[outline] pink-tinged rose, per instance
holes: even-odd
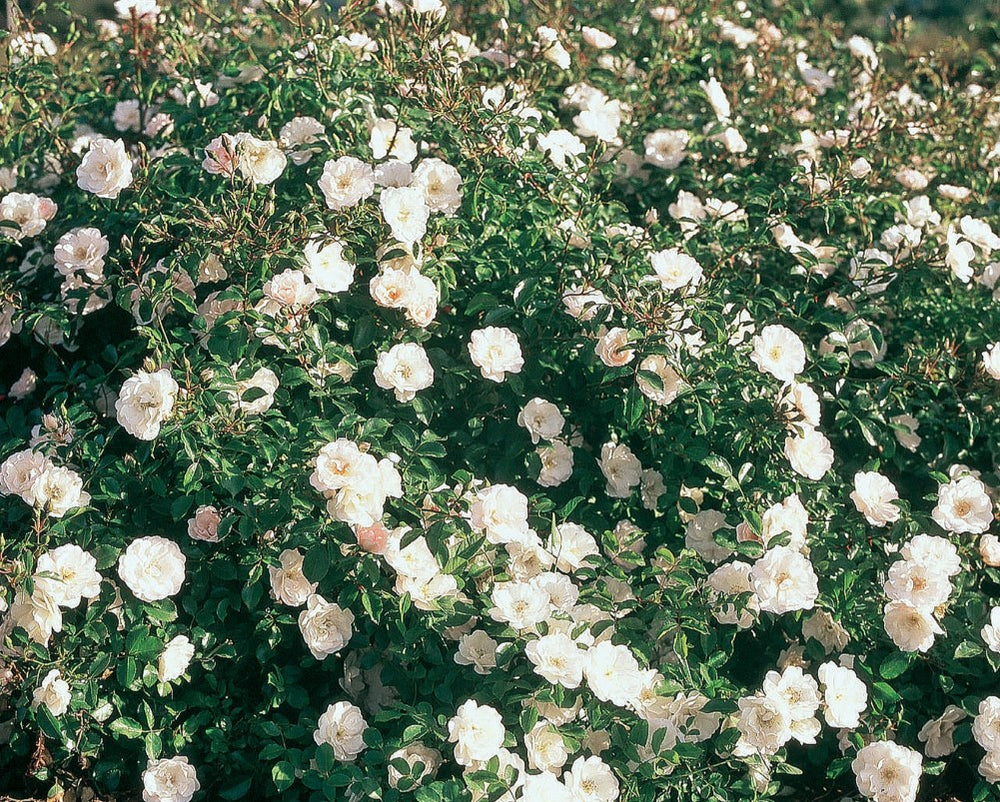
[[[301,270],[288,269],[270,279],[263,287],[265,296],[285,307],[300,306],[311,304],[318,300],[318,296],[315,286],[307,282],[304,274]]]
[[[364,550],[374,554],[383,554],[386,549],[389,531],[381,522],[377,522],[372,525],[365,527],[356,527],[355,532],[359,546]]]
[[[218,542],[218,529],[221,519],[219,511],[213,506],[202,506],[197,509],[194,516],[188,522],[188,534],[192,539],[210,542]]]
[[[205,148],[206,157],[202,164],[203,169],[212,174],[218,175],[233,176],[237,170],[236,143],[233,136],[224,133],[210,142]]]
[[[751,542],[763,543],[762,538],[756,534],[754,532],[750,525],[745,522],[740,522],[736,527],[736,538],[738,542]]]

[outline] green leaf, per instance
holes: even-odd
[[[320,544],[311,548],[306,554],[303,561],[303,572],[309,581],[314,582],[321,582],[325,577],[329,571],[331,564],[331,554],[327,544]]]
[[[135,739],[142,738],[144,734],[144,730],[140,723],[134,719],[126,717],[120,717],[109,724],[109,729],[113,732],[129,739]]]
[[[882,662],[879,669],[880,675],[886,679],[893,679],[898,677],[906,671],[909,666],[911,659],[910,653],[896,652],[886,657]]]
[[[272,767],[272,779],[278,791],[282,792],[288,789],[293,783],[295,779],[294,767],[287,761],[281,761]]]
[[[246,796],[250,790],[252,783],[252,778],[248,777],[243,779],[238,780],[219,791],[219,796],[227,800],[237,800]]]
[[[978,656],[983,653],[983,649],[976,643],[969,641],[964,641],[956,647],[954,654],[954,658],[958,660],[963,659],[967,659]]]

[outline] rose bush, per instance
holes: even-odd
[[[0,88],[0,330],[2,534],[0,538],[0,792],[42,794],[92,788],[103,798],[353,800],[733,800],[778,798],[995,799],[1000,772],[1000,538],[997,522],[1000,377],[1000,238],[994,233],[1000,117],[995,54],[914,55],[901,28],[880,45],[808,16],[798,2],[516,4],[414,0],[351,2],[336,12],[300,2],[212,4],[119,0],[118,19],[76,24],[53,36],[29,20],[5,43],[7,66]]]

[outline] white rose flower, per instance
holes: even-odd
[[[142,776],[143,785],[142,802],[189,802],[201,787],[195,769],[185,756],[155,760],[150,760]]]
[[[574,454],[572,449],[560,440],[554,440],[547,444],[539,446],[536,450],[541,466],[537,480],[538,484],[544,487],[555,487],[564,483],[572,476],[574,465]]]
[[[17,400],[21,400],[29,396],[35,391],[37,384],[37,374],[30,368],[25,368],[18,379],[11,385],[9,393],[11,397]]]
[[[850,668],[840,666],[833,662],[826,662],[820,666],[817,673],[820,681],[823,685],[824,699],[824,716],[830,727],[854,729],[860,726],[860,717],[867,707],[867,689],[864,684]]]
[[[714,75],[707,82],[703,80],[698,82],[704,92],[717,118],[721,122],[725,122],[729,120],[731,116],[731,106],[722,85]]]
[[[468,348],[472,362],[480,369],[483,378],[499,383],[503,381],[507,373],[520,373],[524,363],[520,345],[515,334],[509,328],[489,326],[472,332]]]
[[[410,531],[408,527],[402,527],[393,531],[387,540],[383,555],[390,566],[400,574],[421,582],[428,581],[440,573],[440,568],[425,538],[421,536],[414,539],[404,547],[400,545],[405,534]]]
[[[601,291],[596,289],[589,289],[579,286],[571,286],[562,294],[562,302],[568,315],[576,319],[585,322],[593,319],[601,308],[609,305],[609,301]]]
[[[240,172],[243,177],[248,179],[256,185],[269,185],[279,178],[284,171],[287,164],[287,158],[276,142],[261,140],[249,134],[239,134],[236,140],[236,154]]]
[[[500,714],[496,709],[487,705],[481,705],[471,699],[461,705],[448,723],[449,741],[455,744],[454,756],[457,763],[466,767],[475,762],[488,761],[497,755],[502,746],[506,733]]]
[[[423,192],[419,187],[391,187],[383,189],[380,195],[379,202],[383,217],[394,238],[408,247],[411,247],[425,236],[430,211]]]
[[[933,644],[935,635],[944,634],[931,612],[913,605],[905,601],[892,601],[884,607],[884,628],[898,648],[906,652],[926,652]]]
[[[569,756],[569,751],[564,740],[557,729],[544,720],[539,720],[531,730],[524,735],[524,743],[529,767],[534,770],[545,771],[558,775]]]
[[[927,756],[932,759],[945,757],[955,752],[954,734],[957,725],[967,717],[965,712],[960,708],[954,705],[948,705],[942,715],[925,723],[918,733],[918,739],[926,745],[924,751]]]
[[[320,595],[314,593],[309,596],[306,609],[299,614],[298,625],[309,651],[318,660],[323,660],[331,654],[336,654],[346,646],[353,634],[354,614],[348,609],[344,609],[337,604],[328,602]]]
[[[1000,697],[988,696],[980,702],[977,715],[974,720],[972,729],[973,735],[977,743],[989,752],[995,753],[1000,752]]]
[[[591,46],[601,50],[611,49],[617,44],[617,40],[612,36],[604,31],[590,26],[583,26],[581,30],[583,40]]]
[[[101,137],[92,142],[76,172],[79,188],[103,198],[116,199],[122,191],[133,183],[132,162],[121,139],[113,140]]]
[[[179,389],[177,382],[172,378],[168,370],[162,369],[153,373],[141,371],[125,381],[119,392],[115,405],[117,420],[128,433],[142,440],[153,440],[158,436],[162,423],[171,416]]]
[[[707,581],[712,591],[712,598],[737,596],[746,593],[751,595],[744,608],[739,611],[734,603],[723,601],[713,610],[713,614],[719,623],[735,625],[742,629],[750,628],[755,620],[755,614],[759,609],[759,601],[753,591],[750,575],[750,566],[742,562],[731,562],[720,566],[708,576]]]
[[[509,624],[514,629],[523,630],[531,628],[550,617],[551,607],[549,594],[534,581],[527,582],[504,582],[495,584],[491,594],[491,599],[494,605],[489,611],[490,616],[496,621]]]
[[[403,760],[411,768],[406,776],[412,779],[418,784],[433,777],[443,762],[443,756],[437,749],[431,748],[421,743],[415,743],[395,751],[389,757],[389,764],[387,768],[387,777],[389,784],[392,788],[398,788],[399,782],[403,776],[392,764],[395,760]],[[418,774],[413,773],[417,764],[422,764],[423,768]]]
[[[319,186],[324,195],[328,208],[336,211],[354,206],[371,196],[374,192],[375,186],[374,172],[371,166],[354,157],[344,156],[338,159],[326,162],[319,182]]]
[[[701,265],[692,257],[676,248],[654,252],[650,257],[652,267],[664,290],[673,291],[689,287],[694,288],[702,281],[704,274]]]
[[[834,455],[830,442],[823,434],[814,428],[809,427],[804,429],[799,435],[786,437],[784,452],[792,468],[801,475],[814,481],[819,481],[833,465]]]
[[[556,405],[537,397],[530,400],[519,413],[517,419],[517,424],[528,430],[533,443],[537,444],[541,438],[548,441],[554,441],[561,432],[565,424],[565,419]]]
[[[973,476],[967,475],[946,484],[938,485],[938,502],[932,513],[933,520],[945,530],[954,533],[965,533],[982,534],[988,530],[993,520],[993,510],[991,501],[983,483]]]
[[[28,596],[22,591],[17,592],[10,610],[10,618],[14,625],[25,630],[32,640],[43,645],[47,644],[53,632],[60,632],[62,628],[62,615],[57,601],[48,594],[43,587],[36,585],[32,594]]]
[[[102,279],[105,259],[109,249],[108,239],[97,228],[85,227],[71,230],[61,236],[54,249],[55,266],[60,274],[67,277],[78,272],[83,272],[89,278],[96,281]]]
[[[9,38],[7,44],[10,50],[9,61],[12,66],[18,65],[26,60],[35,59],[40,59],[57,54],[58,48],[56,44],[49,34],[39,31],[24,31]]]
[[[423,190],[426,204],[430,211],[442,213],[448,216],[454,216],[462,202],[461,177],[457,169],[437,158],[429,158],[422,160],[413,173],[413,186]]]
[[[538,40],[538,48],[544,59],[564,70],[570,69],[571,64],[571,56],[559,39],[558,31],[548,26],[541,26],[536,29],[536,36]]]
[[[471,665],[477,674],[488,675],[496,666],[497,654],[499,643],[482,630],[473,630],[472,632],[462,635],[459,640],[455,661],[458,665]]]
[[[642,672],[636,659],[627,646],[613,644],[609,641],[605,640],[590,649],[586,656],[584,671],[588,686],[598,699],[624,707],[635,702],[638,698],[642,687]]]
[[[539,774],[523,774],[523,788],[520,798],[521,802],[577,802],[577,797],[555,774],[546,771]]]
[[[277,375],[269,368],[261,367],[248,379],[237,381],[235,391],[228,394],[233,403],[233,410],[249,416],[262,414],[272,407],[275,399],[274,395],[280,385]],[[243,398],[251,389],[260,390],[263,394],[249,400]]]
[[[399,127],[392,119],[379,118],[372,123],[369,142],[373,158],[378,162],[388,157],[406,163],[412,162],[417,157],[417,147],[412,138],[412,129],[404,127]]]
[[[186,558],[176,543],[159,536],[148,536],[133,540],[123,553],[118,562],[118,574],[136,597],[145,602],[152,602],[167,598],[178,593],[185,579]]]
[[[993,232],[988,222],[984,220],[979,220],[967,215],[961,218],[959,225],[963,236],[984,252],[988,257],[993,250],[1000,249],[1000,238]]]
[[[783,668],[782,672],[770,671],[765,677],[762,687],[764,696],[780,702],[785,706],[791,721],[790,729],[792,737],[801,743],[808,744],[814,743],[821,729],[819,721],[814,717],[821,703],[817,681],[812,677],[804,673],[801,666],[789,665]]]
[[[1000,342],[990,344],[982,354],[982,361],[984,369],[991,378],[1000,381]]]
[[[863,157],[859,157],[852,162],[849,169],[852,176],[856,179],[863,179],[871,173],[873,168],[868,160]]]
[[[1000,538],[994,535],[986,534],[980,538],[978,548],[981,558],[985,565],[993,567],[1000,567]]]
[[[961,571],[961,559],[955,546],[950,541],[943,537],[921,534],[913,537],[900,549],[900,556],[909,561],[918,563],[947,576],[953,576]]]
[[[181,677],[187,669],[194,655],[194,646],[186,635],[178,635],[171,639],[166,645],[158,660],[157,673],[158,681],[162,683],[170,682]]]
[[[57,669],[52,669],[47,673],[42,682],[33,692],[32,709],[36,709],[41,705],[45,705],[53,716],[60,716],[66,714],[71,698],[71,693],[69,684],[61,678],[61,672]]]
[[[692,516],[686,525],[685,542],[685,547],[696,551],[700,557],[708,562],[716,563],[726,559],[733,553],[730,549],[717,543],[714,537],[715,532],[729,527],[724,514],[716,510],[702,510]]]
[[[738,702],[739,714],[736,725],[740,733],[740,737],[734,749],[734,755],[741,757],[756,755],[766,757],[774,754],[792,738],[792,720],[789,709],[783,701],[761,695],[740,698]]]
[[[58,207],[55,202],[32,193],[23,193],[11,192],[0,199],[0,220],[7,221],[16,224],[18,228],[3,227],[4,234],[18,241],[24,238],[37,236],[46,228],[47,224],[56,214]]]
[[[99,597],[102,577],[96,570],[96,561],[94,557],[76,545],[66,544],[45,553],[38,558],[34,578],[35,587],[41,587],[46,594],[60,606],[71,609],[77,607],[83,598],[92,599]]]
[[[980,632],[981,636],[989,649],[994,652],[1000,653],[1000,607],[991,607],[990,616],[990,623],[984,626]]]
[[[753,350],[751,358],[761,372],[768,373],[783,382],[790,382],[804,370],[806,355],[804,346],[800,338],[787,327],[779,325],[770,325],[763,328],[760,333],[753,338]]]
[[[896,562],[890,567],[884,589],[890,600],[905,601],[916,607],[931,611],[948,600],[952,591],[952,586],[947,576],[938,565],[931,565],[903,559]]]
[[[798,552],[786,546],[777,546],[770,550],[751,567],[751,577],[754,590],[759,599],[761,610],[778,614],[803,609],[812,609],[818,594],[818,580],[810,560]]]
[[[1000,782],[1000,751],[988,751],[983,758],[978,766],[978,770],[983,778],[990,783],[996,783]]]
[[[42,454],[29,449],[25,449],[11,454],[0,466],[0,492],[4,495],[18,495],[28,504],[34,506],[34,499],[33,490],[38,477],[51,466],[51,462]]]
[[[918,752],[889,741],[877,741],[862,748],[852,762],[851,766],[854,773],[859,791],[874,802],[915,802],[922,770],[922,758]]]
[[[572,573],[588,564],[587,558],[600,553],[597,543],[593,536],[582,527],[576,524],[568,522],[556,526],[550,537],[548,544],[548,550],[556,559],[556,568],[566,573]]]
[[[613,442],[608,442],[602,446],[599,466],[607,481],[606,493],[613,498],[628,498],[632,493],[632,489],[641,483],[642,466],[638,459],[627,445]]]
[[[848,632],[830,613],[819,608],[810,616],[803,621],[802,628],[802,634],[804,639],[812,638],[818,641],[828,654],[843,651],[850,639]]]
[[[554,166],[561,170],[565,170],[568,165],[575,166],[578,162],[578,157],[586,151],[586,147],[582,140],[570,131],[563,129],[557,129],[545,134],[536,134],[537,150],[547,153]]]
[[[413,181],[413,170],[411,165],[405,162],[393,159],[379,164],[375,166],[375,183],[381,187],[401,187],[410,186]]]
[[[355,266],[344,257],[344,243],[338,239],[323,244],[317,240],[312,240],[304,247],[304,257],[307,265],[304,272],[317,289],[325,292],[336,293],[347,292],[354,280]]]
[[[360,708],[346,701],[341,701],[330,705],[320,717],[313,735],[316,745],[329,744],[333,748],[336,759],[345,762],[351,762],[366,748],[363,735],[368,726]]]
[[[679,166],[688,155],[686,148],[691,135],[686,131],[659,129],[646,135],[643,144],[645,162],[661,168],[672,170]]]
[[[626,329],[619,327],[614,327],[604,332],[600,337],[595,347],[595,353],[607,367],[621,367],[631,362],[635,356],[635,350],[629,347],[629,334]]]
[[[807,531],[809,521],[808,514],[797,494],[792,494],[779,503],[771,506],[762,516],[762,539],[765,546],[769,546],[773,538],[783,534],[788,534],[788,547],[801,551],[805,547]]]
[[[663,355],[655,354],[645,358],[640,362],[636,379],[637,384],[641,392],[656,404],[663,406],[668,405],[674,401],[683,387],[683,382],[680,376]],[[658,384],[648,377],[642,375],[643,372],[654,374],[660,380]]]
[[[263,286],[264,295],[279,306],[288,308],[306,306],[317,302],[319,298],[316,287],[307,281],[305,272],[294,269],[288,269],[269,279]]]
[[[577,802],[615,802],[619,799],[620,789],[619,783],[612,770],[601,758],[594,755],[585,758],[581,756],[576,759],[567,773],[564,780],[566,785],[572,792]]]
[[[412,400],[418,392],[432,386],[434,378],[434,371],[423,347],[416,343],[401,343],[393,346],[389,351],[379,353],[374,371],[375,382],[381,388],[393,390],[397,401],[404,403]]]
[[[528,500],[520,491],[508,485],[498,484],[479,490],[471,504],[470,513],[470,522],[473,529],[485,532],[488,542],[496,544],[525,540],[529,534],[528,517]]]
[[[317,589],[319,583],[310,583],[306,578],[302,570],[304,555],[297,549],[284,549],[279,556],[280,567],[269,566],[269,571],[272,597],[285,604],[294,607],[302,606]]]
[[[876,472],[858,472],[854,478],[855,490],[849,495],[856,507],[871,525],[882,527],[899,519],[900,509],[891,502],[898,500],[899,494],[892,482],[885,476]]]
[[[582,680],[587,654],[577,646],[577,642],[563,632],[551,632],[536,640],[529,641],[525,648],[526,655],[533,665],[535,672],[551,683],[572,689],[578,687]]]
[[[62,518],[70,509],[87,506],[91,499],[90,494],[83,490],[81,477],[73,471],[66,468],[48,465],[35,480],[30,490],[34,506],[54,518]]]
[[[154,25],[161,10],[156,0],[116,0],[114,7],[119,18],[128,21],[134,18],[137,21],[149,25]]]
[[[320,152],[320,147],[313,146],[326,134],[324,123],[310,116],[300,116],[292,119],[283,126],[279,133],[279,141],[282,147],[292,151],[289,155],[293,163],[297,165],[303,165],[310,161],[314,154]]]

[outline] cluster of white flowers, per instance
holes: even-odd
[[[987,580],[1000,565],[991,474],[956,465],[941,479],[929,520],[917,507],[905,468],[920,462],[922,440],[896,375],[872,395],[866,379],[899,349],[894,294],[924,262],[972,302],[1000,298],[1000,240],[988,220],[965,213],[973,189],[939,182],[929,159],[889,165],[883,177],[861,152],[889,118],[917,139],[932,132],[913,112],[929,103],[907,85],[876,97],[877,49],[861,36],[839,44],[852,69],[835,68],[762,17],[746,28],[716,16],[698,23],[737,60],[702,58],[693,115],[650,116],[615,79],[638,87],[651,76],[610,33],[587,25],[532,25],[486,44],[438,23],[450,18],[442,0],[377,0],[373,6],[391,32],[407,24],[440,61],[441,75],[393,75],[398,97],[382,99],[357,82],[316,118],[277,103],[217,126],[205,112],[239,108],[238,88],[264,79],[265,66],[248,64],[193,83],[163,65],[164,94],[109,99],[107,118],[93,126],[123,134],[114,140],[81,123],[57,154],[0,168],[0,234],[24,254],[0,296],[0,346],[25,327],[49,351],[91,344],[71,341],[82,317],[120,303],[149,338],[151,357],[115,390],[103,381],[93,407],[139,441],[116,465],[145,479],[143,460],[190,461],[164,509],[187,537],[123,534],[126,544],[55,545],[79,521],[68,514],[116,492],[101,474],[105,454],[88,464],[69,448],[84,412],[51,410],[0,466],[0,491],[33,507],[37,543],[11,571],[13,599],[0,633],[19,627],[39,647],[63,630],[63,613],[104,595],[122,630],[144,634],[188,582],[188,560],[227,559],[265,494],[287,493],[284,484],[243,483],[237,465],[197,455],[200,437],[269,442],[252,468],[314,488],[332,519],[318,523],[297,495],[256,535],[253,574],[271,586],[265,627],[296,626],[312,659],[342,671],[346,699],[302,715],[319,750],[316,759],[289,744],[296,776],[315,780],[331,750],[344,773],[378,768],[390,788],[405,794],[454,759],[474,800],[496,793],[485,776],[503,780],[502,802],[618,802],[626,771],[645,766],[662,779],[693,745],[731,736],[720,758],[743,760],[762,794],[785,747],[835,739],[850,762],[861,795],[876,802],[915,802],[923,757],[892,740],[896,722],[863,653],[879,620],[899,651],[927,653],[944,637],[948,606],[991,612],[979,633],[992,658],[1000,652],[1000,606],[970,604],[962,564],[977,548]],[[435,698],[434,716],[391,743],[372,698],[385,688],[363,660],[383,645],[369,638],[387,598],[437,636],[453,676],[483,685]],[[509,184],[540,198],[523,213],[547,221],[532,250],[557,263],[551,276],[520,275],[502,290],[505,271],[468,253],[472,229],[502,242],[482,165],[502,163]],[[788,160],[790,187],[822,207],[845,186],[865,187],[878,227],[817,235],[805,218],[774,214],[733,190],[767,157]],[[161,218],[142,220],[143,241],[119,230],[134,200],[177,174],[227,202],[190,205],[192,242],[144,262]],[[385,69],[397,47],[359,30],[299,42],[289,74],[317,82],[330,65]],[[214,640],[198,621],[185,634],[160,630],[140,682],[167,697]],[[793,138],[766,151],[779,132],[751,123],[745,110],[767,74],[771,52],[791,64]],[[688,666],[685,628],[722,651],[735,642],[783,643],[752,681],[708,683],[725,661]],[[94,694],[54,659],[30,675],[31,709],[69,720]],[[143,802],[189,802],[202,788],[185,756],[159,758],[148,737]],[[728,273],[766,281],[751,232],[760,230],[802,303],[779,306],[731,292]],[[119,0],[101,36],[139,43],[172,17],[153,0]],[[964,366],[985,411],[1000,379],[1000,341],[941,349]],[[985,780],[1000,783],[1000,697],[984,698],[972,726]],[[970,694],[919,729],[928,759],[952,755]],[[462,449],[484,429],[500,433],[477,463],[435,472],[429,445]],[[841,595],[869,568],[877,591],[868,624],[855,629]],[[59,53],[52,37],[30,31],[10,38],[10,63],[26,66]],[[701,34],[678,7],[654,5],[647,16],[681,43]],[[16,365],[10,398],[62,400],[33,369]],[[948,464],[956,449],[910,398],[931,449],[928,472]],[[469,97],[484,139],[454,148],[447,130]],[[284,248],[278,232],[247,266],[260,243],[239,221],[260,213],[292,232]],[[463,89],[438,130],[410,105],[444,102],[438,78]],[[53,313],[32,316],[25,290],[36,279],[60,283]],[[90,221],[56,220],[65,190],[99,215]],[[297,431],[319,452],[282,454],[268,438]],[[834,428],[856,423],[875,453],[860,458]],[[714,436],[716,411],[737,400],[748,416],[717,427],[738,444]],[[306,383],[313,422],[287,416]],[[603,164],[619,202],[593,192]],[[194,153],[179,131],[203,114]],[[195,321],[176,342],[169,315]],[[346,391],[329,414],[326,380]],[[130,620],[136,604],[157,605],[139,625]],[[590,62],[601,70],[600,89],[583,79]],[[477,57],[502,77],[482,84]],[[384,740],[389,762],[365,752]],[[208,465],[224,477],[198,484]],[[800,310],[814,308],[821,337]],[[483,403],[463,417],[465,395]],[[253,578],[242,601],[253,614]],[[242,42],[252,26],[226,30]]]
[[[90,553],[73,544],[65,544],[42,554],[37,560],[35,572],[32,577],[33,589],[30,595],[23,590],[18,591],[8,614],[8,621],[26,631],[31,639],[37,643],[47,645],[53,632],[61,632],[63,625],[62,609],[76,609],[84,599],[94,600],[100,595],[103,576],[96,571],[96,560]]]
[[[311,485],[327,499],[326,509],[334,519],[356,526],[370,526],[381,521],[386,500],[391,497],[398,498],[403,494],[400,475],[390,458],[377,459],[353,441],[341,438],[322,447],[315,461],[315,468],[309,479]]]
[[[932,647],[936,635],[945,634],[937,619],[939,609],[946,605],[953,591],[950,578],[961,571],[961,561],[955,546],[945,538],[921,534],[910,539],[899,552],[904,559],[893,562],[883,588],[890,601],[884,607],[884,628],[900,650],[925,652]]]
[[[31,448],[12,453],[0,466],[0,495],[17,495],[26,503],[49,517],[60,518],[73,509],[85,507],[90,503],[91,497],[83,488],[83,481],[79,474],[71,469],[56,465],[45,455]]]

